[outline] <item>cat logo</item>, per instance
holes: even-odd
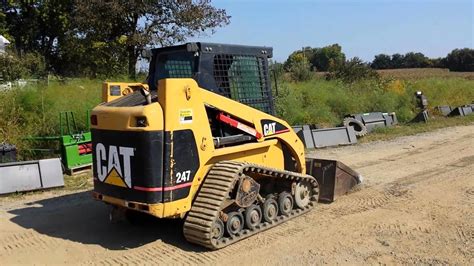
[[[276,123],[277,122],[273,122],[273,123],[264,124],[263,127],[263,132],[264,136],[272,135],[276,133],[275,131]]]
[[[97,176],[100,181],[110,184],[123,187],[131,187],[131,159],[134,155],[134,148],[127,147],[123,147],[110,145],[107,150],[105,146],[101,143],[97,143],[95,148]],[[122,160],[119,160],[121,156]]]
[[[276,121],[275,121],[268,119],[262,119],[261,122],[262,127],[263,131],[263,135],[266,137],[278,134],[285,133],[291,131],[286,126]]]

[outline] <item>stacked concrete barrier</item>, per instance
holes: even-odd
[[[0,164],[0,194],[4,194],[16,192],[30,191],[34,190],[58,187],[64,186],[64,181],[62,171],[61,162],[59,158],[54,158],[52,159],[47,159],[35,161],[29,161],[6,163]]]
[[[442,115],[444,116],[448,116],[452,111],[453,110],[451,106],[445,105],[441,106],[436,106],[435,109],[437,111]]]
[[[390,113],[374,112],[370,113],[365,113],[351,114],[346,116],[343,122],[344,126],[353,126],[357,136],[363,136],[371,132],[375,129],[379,127],[390,127],[399,123],[398,122],[395,112]]]
[[[357,140],[354,129],[353,127],[344,127],[328,128],[318,129],[309,125],[305,125],[301,126],[294,126],[293,128],[297,134],[303,142],[306,148],[320,148],[332,146],[345,145],[349,145],[357,143]]]
[[[454,108],[450,113],[449,116],[465,116],[469,115],[473,113],[473,106],[471,103],[470,105],[466,105]]]

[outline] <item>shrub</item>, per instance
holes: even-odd
[[[277,115],[288,121],[291,125],[304,124],[319,124],[325,126],[336,126],[341,123],[344,115],[352,113],[377,112],[396,112],[399,121],[404,122],[410,121],[417,113],[414,102],[414,92],[421,89],[428,98],[430,108],[439,105],[458,106],[469,103],[474,99],[474,81],[460,78],[425,78],[413,81],[374,79],[364,79],[348,83],[338,80],[327,80],[315,78],[310,81],[294,83],[280,83],[280,93],[277,98],[276,105]]]
[[[289,70],[292,80],[297,81],[305,81],[310,80],[312,76],[311,67],[309,62],[308,59],[301,54],[297,54],[299,55],[294,56],[292,60],[289,64]]]
[[[327,79],[339,79],[347,83],[352,83],[356,81],[366,79],[379,78],[378,73],[374,70],[367,64],[363,62],[360,58],[355,57],[341,65],[337,65],[333,68],[329,70],[331,71],[326,75]]]
[[[20,56],[13,52],[9,50],[7,53],[0,55],[0,72],[2,76],[5,81],[12,81],[17,80],[21,78],[40,78],[46,76],[47,73],[46,70],[44,57],[36,53],[27,53]]]

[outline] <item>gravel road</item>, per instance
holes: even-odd
[[[49,191],[18,198],[6,197],[0,198],[0,264],[155,264],[159,263],[198,264],[330,264],[414,264],[474,264],[474,125],[442,129],[438,131],[381,142],[374,142],[345,147],[325,149],[311,152],[311,156],[340,160],[360,172],[364,177],[364,184],[331,204],[321,204],[313,211],[277,227],[218,251],[208,251],[186,242],[181,231],[182,223],[175,220],[148,220],[139,226],[126,223],[110,224],[108,220],[108,207],[91,199],[90,191],[71,192],[61,191]]]

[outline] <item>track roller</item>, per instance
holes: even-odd
[[[293,208],[293,198],[290,193],[286,192],[281,192],[283,193],[280,193],[278,198],[278,202],[280,213],[280,214],[285,215],[289,215],[291,212]]]
[[[278,225],[290,219],[308,212],[314,207],[318,200],[319,192],[317,180],[310,175],[271,168],[243,162],[225,161],[214,164],[205,179],[202,187],[195,199],[200,204],[193,206],[188,214],[183,227],[183,232],[186,239],[191,242],[213,249],[221,248]],[[260,180],[271,179],[280,185],[269,189],[270,193],[263,199],[258,187],[260,183],[253,184],[255,189],[247,189],[244,183],[238,182],[247,179]],[[296,208],[295,201],[290,191],[294,193],[296,188],[295,180],[308,182],[311,191],[307,193],[301,192],[299,205],[304,206]],[[301,189],[305,190],[305,185],[301,184]],[[306,204],[306,197],[310,198]],[[288,189],[293,183],[293,187]]]
[[[264,221],[268,222],[272,222],[278,215],[279,210],[277,201],[275,200],[273,196],[269,196],[271,197],[267,197],[263,205],[263,217]]]
[[[232,212],[228,214],[226,225],[226,231],[230,237],[231,236],[235,235],[238,233],[243,229],[244,225],[244,220],[243,216],[241,212]]]
[[[245,211],[245,225],[250,229],[255,229],[258,224],[262,221],[262,211],[260,206],[256,205],[250,205]]]

